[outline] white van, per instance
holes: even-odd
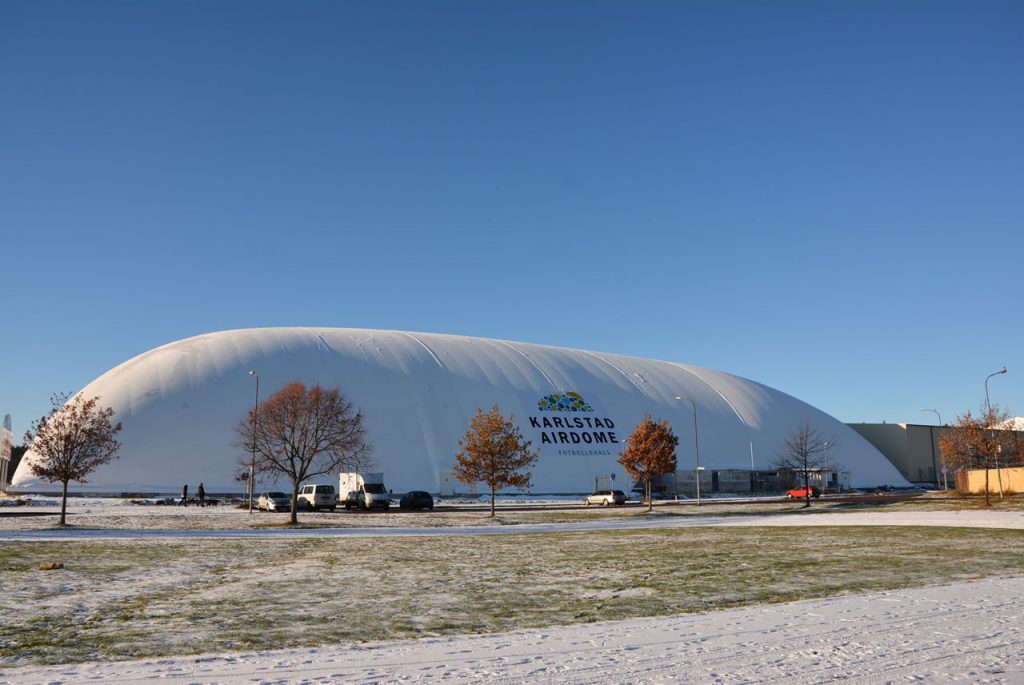
[[[307,484],[302,487],[298,495],[297,507],[306,507],[314,511],[321,509],[328,509],[333,512],[337,506],[337,492],[334,486],[329,484]]]
[[[360,474],[356,472],[339,474],[339,491],[341,500],[346,509],[357,508],[365,510],[376,508],[381,508],[387,511],[390,505],[390,493],[386,490],[382,472]]]

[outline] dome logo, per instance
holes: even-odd
[[[620,442],[615,430],[615,423],[602,409],[599,402],[589,403],[580,392],[567,391],[541,396],[538,400],[535,394],[529,400],[524,392],[523,401],[537,408],[527,415],[528,422],[543,453],[561,457],[576,456],[611,456]]]
[[[538,407],[539,411],[565,412],[594,412],[593,408],[585,401],[582,395],[576,392],[570,391],[563,394],[553,394],[545,396],[538,401]]]

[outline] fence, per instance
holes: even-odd
[[[998,494],[1000,479],[1001,479],[1003,493],[1024,493],[1024,468],[1018,467],[1011,468],[988,469],[989,494]],[[986,470],[982,469],[962,471],[956,474],[956,488],[958,492],[965,494],[985,494]]]

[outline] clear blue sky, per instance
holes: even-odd
[[[509,1],[445,2],[76,1],[4,0],[0,5],[0,239],[5,333],[0,348],[0,413],[13,413],[18,440],[55,391],[74,391],[122,361],[166,342],[226,328],[291,325],[386,328],[493,337],[680,361],[732,372],[792,393],[845,421],[932,422],[918,407],[938,407],[946,421],[984,402],[984,377],[1006,364],[1010,374],[990,380],[992,400],[1024,415],[1024,327],[1021,313],[1024,249],[1024,2]]]

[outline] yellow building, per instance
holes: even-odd
[[[1003,494],[1024,493],[1024,468],[1017,467],[1013,468],[988,469],[989,489],[989,494],[998,494],[1001,482]],[[958,492],[968,494],[985,494],[986,472],[983,468],[978,470],[963,471],[956,474],[956,487]]]

